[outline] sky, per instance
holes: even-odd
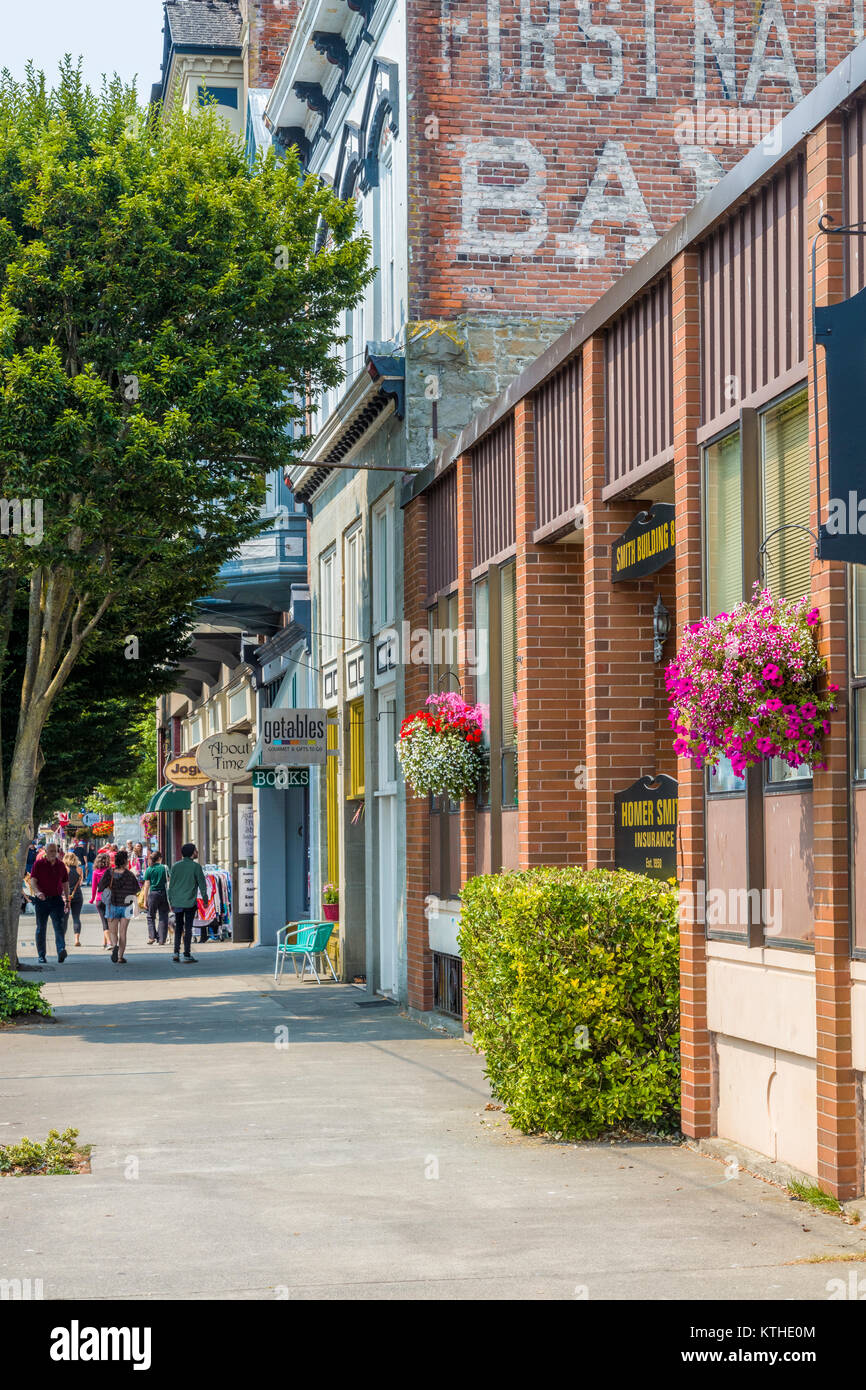
[[[0,33],[0,68],[8,67],[15,78],[21,78],[28,57],[52,76],[65,52],[83,56],[83,68],[87,81],[98,86],[103,73],[117,72],[126,82],[137,81],[140,99],[149,100],[151,85],[159,79],[162,48],[163,0],[30,0],[16,0],[15,4],[4,3]]]

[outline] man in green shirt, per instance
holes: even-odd
[[[175,914],[175,939],[173,961],[179,962],[181,938],[183,935],[184,963],[197,963],[191,952],[192,931],[198,897],[207,898],[207,882],[201,866],[196,862],[197,848],[192,842],[182,845],[181,860],[172,867],[168,887],[168,900]]]

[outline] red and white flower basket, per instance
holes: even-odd
[[[416,796],[443,795],[455,802],[476,792],[484,770],[485,758],[482,744],[483,714],[480,706],[470,706],[458,695],[450,691],[428,696],[425,707],[404,719],[396,748],[405,779]]]

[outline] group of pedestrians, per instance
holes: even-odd
[[[191,952],[192,934],[198,897],[207,897],[207,880],[197,860],[197,847],[191,842],[182,847],[181,858],[169,872],[159,852],[151,853],[145,866],[142,845],[133,846],[133,854],[113,846],[96,854],[92,866],[90,902],[96,905],[103,927],[103,949],[111,949],[111,962],[125,965],[128,926],[137,902],[147,912],[148,944],[165,944],[168,936],[170,910],[175,920],[173,961],[197,963]],[[86,872],[78,856],[71,852],[61,857],[57,844],[50,842],[37,854],[29,868],[30,888],[36,915],[36,947],[39,962],[45,964],[48,920],[53,924],[58,963],[67,959],[66,934],[70,915],[73,922],[75,946],[80,946],[81,914]]]

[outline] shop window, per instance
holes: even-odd
[[[362,571],[361,554],[362,532],[360,526],[356,527],[344,537],[344,641],[348,647],[360,641],[361,621],[361,575]]]
[[[859,782],[866,782],[866,568],[855,564],[852,568],[853,605],[852,662],[852,700],[854,724],[854,779]]]
[[[500,571],[501,687],[502,734],[502,804],[504,808],[518,805],[518,734],[519,714],[517,694],[517,625],[516,602],[516,566],[513,562],[502,567]]]
[[[764,567],[765,582],[775,597],[795,599],[805,596],[810,591],[813,542],[808,530],[810,522],[810,459],[807,391],[798,391],[762,414],[760,424],[760,458],[763,538],[766,544]],[[812,774],[807,764],[793,769],[779,759],[772,759],[767,768],[767,783],[776,785],[809,780]]]
[[[337,631],[336,580],[336,553],[334,548],[320,559],[320,634],[322,661],[324,665],[336,658],[339,647],[339,637]]]
[[[339,804],[338,786],[339,760],[337,754],[339,743],[339,734],[338,725],[335,720],[328,720],[326,732],[326,745],[328,752],[326,763],[326,825],[327,847],[327,881],[336,885],[339,880]]]
[[[810,523],[810,460],[807,392],[802,391],[772,407],[761,415],[761,481],[763,508],[763,537],[766,544],[765,574],[767,585],[775,597],[799,598],[809,593],[813,542],[808,531]]]
[[[484,715],[482,743],[486,756],[487,775],[479,788],[477,801],[478,807],[487,807],[490,803],[489,763],[490,743],[490,670],[488,658],[490,623],[489,579],[485,578],[474,585],[475,628],[474,633],[474,651],[476,666],[475,679],[476,701],[482,708]]]
[[[389,498],[376,506],[373,512],[372,531],[373,595],[373,630],[378,631],[394,621],[395,613],[394,510],[393,500]]]
[[[735,430],[704,450],[704,499],[706,545],[705,608],[708,615],[728,612],[743,596],[741,439],[739,430]]]
[[[349,733],[349,754],[346,796],[349,800],[364,798],[365,793],[365,773],[364,700],[352,702],[348,707]]]

